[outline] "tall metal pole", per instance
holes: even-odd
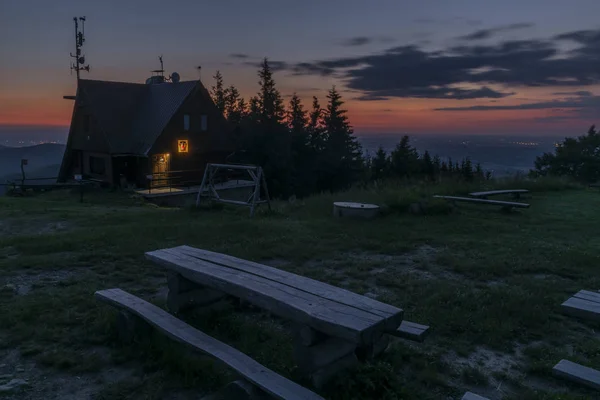
[[[80,55],[80,51],[78,41],[78,22],[77,17],[74,17],[73,19],[75,23],[75,39],[76,51],[75,55],[76,63],[76,71],[77,81],[79,81],[80,77],[79,59]]]

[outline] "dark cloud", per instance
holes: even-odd
[[[396,46],[378,53],[361,56],[314,61],[288,65],[288,70],[296,75],[318,75],[343,79],[348,89],[359,91],[361,101],[397,97],[411,97],[453,99],[502,98],[512,94],[512,88],[523,87],[546,87],[565,88],[584,87],[600,83],[600,30],[574,32],[565,34],[545,40],[525,40],[507,41],[496,44],[454,46],[441,51],[429,51],[415,45]],[[558,50],[562,40],[575,41],[581,45],[577,49],[565,55]]]
[[[483,29],[479,30],[467,35],[459,37],[459,39],[464,40],[480,40],[489,38],[498,33],[516,30],[529,28],[535,25],[531,23],[513,23],[515,24],[506,25],[488,29]]]
[[[428,17],[413,19],[413,22],[419,24],[438,24],[436,25],[445,24],[460,23],[464,23],[471,26],[477,26],[482,25],[483,21],[475,19],[470,19],[462,17],[456,16],[458,17],[453,17],[449,18],[441,19],[428,18]]]
[[[386,112],[392,112],[395,110],[391,109],[384,109],[381,111]]]
[[[354,47],[362,46],[376,42],[385,43],[389,43],[394,41],[394,39],[390,37],[384,36],[376,37],[358,36],[342,41],[341,46]]]
[[[231,58],[244,59],[250,58],[250,56],[246,54],[240,53],[233,53],[229,55]]]
[[[592,92],[588,91],[574,91],[570,92],[558,92],[552,93],[553,95],[562,96],[575,96],[588,97],[593,96]]]
[[[289,64],[283,61],[275,61],[269,60],[268,63],[272,71],[275,72],[283,70],[286,70],[290,68]],[[262,61],[258,62],[252,62],[248,61],[243,63],[244,65],[251,66],[255,68],[261,68],[262,66]]]
[[[356,37],[345,40],[342,44],[342,45],[347,46],[361,46],[372,42],[374,40],[371,38],[363,36],[359,37]]]
[[[590,96],[588,97],[577,97],[564,100],[555,100],[540,102],[511,105],[502,105],[484,106],[484,105],[465,107],[448,107],[435,109],[435,111],[479,111],[502,110],[531,110],[550,109],[556,111],[560,111],[564,109],[598,109],[600,106],[600,96]]]

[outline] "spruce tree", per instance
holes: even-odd
[[[286,116],[286,122],[290,131],[291,137],[291,155],[292,169],[291,176],[292,180],[291,185],[293,193],[301,197],[306,195],[313,191],[315,182],[312,165],[315,160],[311,149],[309,145],[308,124],[307,112],[304,107],[299,97],[294,93],[290,101]]]
[[[440,174],[441,170],[441,160],[439,156],[437,155],[435,155],[433,159],[433,171],[434,177],[436,177]]]
[[[473,169],[471,160],[467,157],[464,161],[463,175],[466,181],[472,181],[474,177]]]
[[[387,154],[385,150],[380,146],[374,156],[371,160],[370,168],[371,174],[371,179],[376,180],[382,179],[388,176],[389,172],[389,166],[390,162]]]
[[[286,119],[288,126],[292,132],[300,132],[305,133],[308,124],[307,113],[302,104],[300,99],[295,92],[293,94],[289,104],[289,108],[287,112]]]
[[[225,94],[225,114],[229,122],[235,126],[239,125],[241,121],[242,113],[240,109],[240,98],[239,91],[233,85],[226,89]]]
[[[431,178],[433,177],[433,173],[434,169],[433,161],[427,149],[424,153],[421,161],[422,165],[422,171],[426,177]]]
[[[216,81],[215,86],[212,87],[211,96],[215,104],[222,114],[225,110],[225,92],[222,74],[217,69],[215,76],[213,77]]]
[[[326,155],[328,170],[326,173],[328,189],[335,190],[346,188],[357,179],[362,169],[363,162],[361,145],[357,140],[348,121],[347,111],[342,108],[344,102],[334,85],[330,90],[327,96],[328,102],[323,118],[324,128],[327,134],[326,143]]]
[[[391,170],[394,175],[399,178],[408,178],[418,172],[418,152],[410,144],[409,136],[404,135],[391,153],[390,155],[391,161]]]
[[[264,123],[279,123],[284,119],[285,111],[282,98],[279,92],[276,88],[271,69],[266,58],[265,58],[262,63],[258,74],[260,79],[259,80],[260,90],[258,96],[258,101],[261,113],[261,121]]]

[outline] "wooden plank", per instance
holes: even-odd
[[[236,371],[251,383],[278,399],[322,399],[322,397],[268,369],[243,353],[215,339],[192,327],[161,309],[120,289],[99,290],[95,294],[96,298],[119,308],[127,310],[143,319],[171,338],[175,340],[218,359]]]
[[[478,197],[485,196],[489,196],[507,194],[513,194],[528,193],[529,191],[530,190],[522,189],[511,189],[507,190],[497,190],[478,192],[469,193],[470,196]]]
[[[573,297],[598,303],[600,303],[600,293],[593,292],[585,290],[581,290],[573,296]]]
[[[600,304],[587,300],[572,297],[560,305],[564,313],[581,318],[586,319],[597,321],[600,321]]]
[[[525,208],[529,208],[531,205],[524,203],[511,202],[494,200],[490,200],[475,198],[464,197],[450,196],[446,196],[434,195],[433,198],[441,198],[447,200],[475,203],[479,204],[483,204],[496,205],[506,207]]]
[[[269,279],[295,288],[302,291],[345,305],[378,315],[386,319],[386,329],[392,331],[399,326],[403,318],[403,310],[399,308],[378,301],[362,295],[315,280],[290,273],[286,271],[223,254],[208,251],[188,246],[180,246],[173,249],[191,257],[238,270]]]
[[[423,325],[408,321],[403,321],[398,329],[390,333],[391,335],[403,338],[420,342],[424,340],[426,336],[429,332],[429,326]]]
[[[462,398],[462,400],[489,400],[489,399],[478,395],[471,392],[466,392]]]
[[[348,340],[357,343],[370,343],[377,332],[381,332],[385,330],[386,319],[371,313],[344,305],[300,290],[293,287],[236,269],[229,268],[185,255],[178,251],[170,248],[146,253],[146,257],[160,265],[173,270],[181,274],[186,278],[226,293],[255,305],[283,318],[290,319],[309,326],[328,335]]]
[[[563,359],[553,367],[553,374],[556,376],[561,377],[574,382],[580,383],[588,387],[595,389],[600,389],[600,371]]]

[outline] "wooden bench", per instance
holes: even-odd
[[[210,356],[222,362],[234,370],[246,380],[274,398],[287,400],[292,399],[303,400],[307,399],[322,400],[322,397],[266,368],[245,354],[217,340],[190,326],[162,309],[124,291],[117,288],[97,291],[94,296],[99,300],[110,304],[129,313],[121,315],[123,319],[130,320],[130,315],[134,315],[140,318],[171,338],[192,348]]]
[[[525,203],[509,202],[503,201],[482,199],[469,197],[447,196],[435,195],[434,198],[439,198],[447,200],[453,202],[465,202],[479,204],[483,204],[500,206],[504,209],[521,208],[528,208],[531,206]]]
[[[585,290],[581,290],[573,296],[561,304],[561,308],[565,314],[588,320],[600,321],[600,293]]]
[[[419,342],[423,341],[429,332],[429,326],[424,325],[404,320],[401,324],[399,328],[394,332],[392,332],[389,334],[399,337]]]
[[[488,400],[488,398],[486,397],[481,396],[477,394],[469,392],[467,392],[462,398],[461,400]]]
[[[521,194],[528,193],[530,190],[522,189],[509,189],[507,190],[497,190],[477,192],[469,193],[469,195],[478,198],[487,199],[487,197],[492,196],[508,194],[511,194],[515,199],[519,199]]]
[[[553,367],[552,371],[554,375],[569,380],[573,382],[580,383],[588,387],[595,389],[600,389],[600,371],[563,359]]]
[[[466,392],[462,398],[461,400],[488,400],[487,398],[480,396],[471,392]]]
[[[389,334],[396,335],[403,318],[403,310],[367,297],[311,279],[274,268],[226,255],[185,246],[146,252],[147,258],[169,270],[169,285],[168,304],[171,311],[177,312],[188,306],[208,306],[222,296],[228,295],[258,307],[280,317],[294,322],[295,358],[300,371],[307,375],[318,388],[339,371],[356,365],[359,360],[371,359],[385,350],[389,343]]]

